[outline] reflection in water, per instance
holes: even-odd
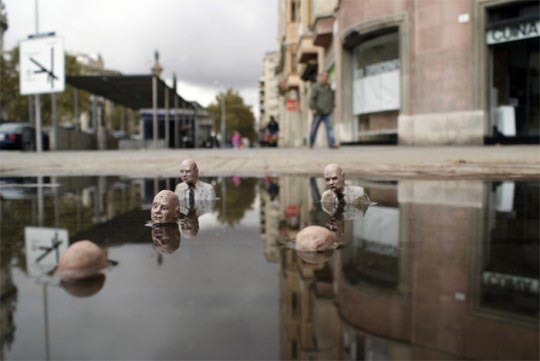
[[[174,252],[179,248],[181,236],[178,224],[160,224],[158,225],[153,225],[151,233],[154,247],[158,253],[163,254],[170,254]]]
[[[221,199],[221,206],[216,207],[218,221],[223,224],[233,226],[239,223],[243,218],[247,210],[251,210],[255,199],[255,187],[258,181],[256,178],[240,178],[241,186],[236,186],[231,178],[219,178],[215,187],[217,189],[216,196]]]
[[[279,182],[279,205],[273,204],[261,186],[261,208],[266,254],[275,254],[267,250],[280,242],[279,229],[286,225],[287,237],[294,237],[297,228],[312,224],[336,228],[336,221],[341,221],[345,246],[327,258],[313,252],[314,260],[288,248],[277,253],[282,265],[281,274],[281,353],[282,359],[437,359],[457,358],[504,359],[538,359],[538,332],[539,308],[538,293],[539,263],[539,183],[517,182],[485,183],[478,181],[414,181],[362,183],[375,205],[349,214],[325,209],[332,217],[328,220],[321,217],[317,201],[321,182],[314,178],[302,181],[283,177]],[[298,199],[298,193],[304,194],[304,199]],[[296,211],[291,213],[291,205],[295,205]]]
[[[102,289],[105,282],[106,277],[102,272],[97,274],[83,279],[71,280],[62,280],[60,284],[66,292],[73,296],[78,297],[89,297],[97,293]]]
[[[172,190],[179,179],[67,178],[3,179],[12,183],[43,184],[39,191],[34,187],[0,187],[1,333],[2,358],[29,358],[72,356],[65,344],[80,339],[95,347],[92,351],[79,350],[86,357],[115,358],[107,337],[95,337],[96,330],[103,330],[89,322],[80,328],[72,314],[86,321],[113,314],[109,326],[127,358],[131,350],[150,350],[140,358],[180,358],[217,358],[206,353],[217,348],[224,358],[257,358],[261,343],[252,342],[258,333],[270,338],[279,330],[279,344],[266,347],[279,348],[281,359],[538,359],[539,198],[539,185],[535,182],[427,181],[374,182],[356,181],[376,204],[367,209],[349,208],[326,209],[318,202],[325,187],[323,178],[286,177],[210,179],[221,199],[209,208],[211,214],[200,219],[204,209],[181,209],[180,227],[145,228],[154,195],[161,189]],[[92,298],[81,300],[68,296],[56,287],[41,288],[30,272],[39,255],[28,257],[24,229],[29,226],[67,231],[70,243],[88,238],[116,257],[124,257],[117,272],[101,275],[84,284],[60,283],[70,295]],[[332,252],[303,253],[277,246],[282,239],[293,239],[308,225],[320,225],[340,234],[343,247]],[[161,333],[154,328],[134,346],[130,333],[148,329],[154,319],[167,320],[167,327]],[[252,233],[253,208],[257,205],[266,262],[261,262],[263,252]],[[150,235],[167,254],[161,267],[157,267]],[[25,340],[36,340],[37,329],[46,331],[42,350],[32,342],[21,346]],[[279,315],[280,325],[269,327],[262,315],[270,309],[272,319]],[[279,297],[255,291],[260,283],[264,292],[277,292],[269,279],[278,281]],[[262,271],[270,278],[242,286]],[[178,253],[181,232],[185,238],[197,235],[197,242],[186,241]],[[194,320],[188,334],[182,331],[187,316]],[[189,342],[199,354],[179,347]],[[234,353],[240,340],[249,340],[238,353]],[[246,277],[237,282],[229,274],[237,269],[236,278]],[[262,319],[256,328],[249,320]],[[130,323],[130,330],[121,329],[125,321]],[[278,277],[270,266],[281,268]],[[226,313],[217,305],[227,305]],[[247,251],[259,252],[256,258]],[[242,291],[242,299],[233,298]]]

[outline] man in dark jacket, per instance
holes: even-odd
[[[319,82],[313,85],[310,100],[310,107],[313,113],[313,119],[311,127],[309,143],[310,148],[312,148],[316,138],[317,132],[322,121],[325,124],[328,142],[328,146],[331,148],[336,148],[331,116],[334,108],[334,92],[328,83],[328,73],[326,72],[320,73]]]

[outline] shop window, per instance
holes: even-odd
[[[486,239],[482,248],[482,263],[480,271],[479,305],[481,309],[528,317],[532,317],[537,323],[539,308],[539,282],[540,206],[540,184],[533,182],[516,182],[507,181],[492,183],[489,188],[487,226]]]
[[[399,232],[400,216],[397,198],[397,191],[395,185],[388,185],[384,184],[379,187],[370,187],[366,189],[377,205],[369,207],[365,215],[352,221],[352,247],[343,248],[343,272],[348,282],[354,285],[359,284],[368,284],[382,289],[397,290],[400,280],[400,263]]]
[[[354,48],[353,53],[354,64],[353,69],[353,114],[358,115],[399,109],[400,105],[400,69],[399,48],[398,31],[392,31],[392,32],[364,41]]]
[[[519,2],[507,6],[491,8],[488,12],[488,22],[486,30],[486,43],[489,47],[489,86],[490,124],[489,135],[497,137],[540,137],[540,109],[539,105],[540,93],[540,66],[539,47],[540,25],[539,7],[538,2]]]

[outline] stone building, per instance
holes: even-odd
[[[278,87],[278,82],[275,73],[277,54],[276,52],[268,52],[263,59],[263,74],[261,78],[261,83],[260,122],[260,128],[264,128],[270,120],[270,116],[273,116],[279,122],[279,110]]]
[[[538,143],[540,134],[539,101],[539,51],[540,19],[538,2],[507,0],[408,1],[402,0],[358,1],[351,0],[327,1],[305,0],[284,0],[279,2],[278,46],[280,59],[277,71],[282,95],[280,102],[285,146],[302,146],[309,132],[310,115],[307,106],[311,84],[316,74],[327,70],[336,93],[336,107],[333,115],[337,139],[342,143],[454,144],[523,143]]]

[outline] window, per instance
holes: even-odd
[[[400,69],[399,48],[398,31],[394,31],[364,41],[354,48],[353,85],[353,113],[357,115],[390,110],[397,110],[400,106]]]

